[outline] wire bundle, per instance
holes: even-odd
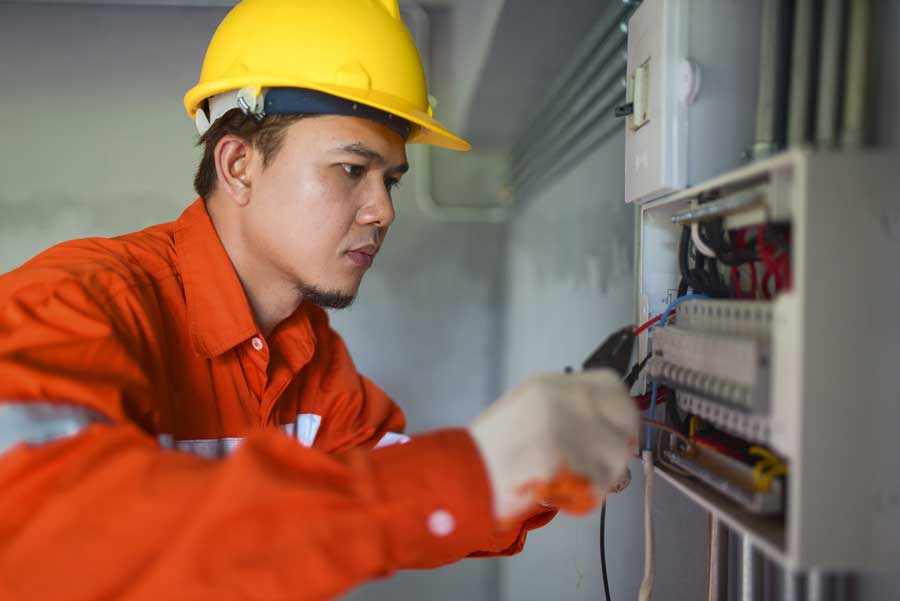
[[[678,260],[682,278],[678,293],[680,297],[692,291],[714,298],[756,299],[760,294],[765,298],[771,298],[773,292],[790,288],[790,237],[784,226],[760,225],[752,229],[724,230],[723,220],[720,218],[701,223],[695,223],[684,227],[679,241]],[[742,270],[746,265],[747,271],[748,287],[744,288]],[[757,265],[760,261],[765,269],[762,277],[758,278]]]

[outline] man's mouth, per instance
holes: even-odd
[[[367,268],[373,264],[374,258],[380,248],[376,245],[372,244],[368,244],[346,252],[346,254],[354,264],[360,267]]]

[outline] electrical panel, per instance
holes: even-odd
[[[660,197],[738,166],[753,142],[752,120],[735,118],[740,115],[751,115],[755,112],[759,34],[760,0],[742,0],[738,2],[712,2],[708,0],[644,0],[628,22],[626,101],[631,105],[625,128],[626,161],[625,201],[643,202]]]
[[[798,570],[850,571],[897,568],[900,557],[900,457],[893,441],[900,424],[900,371],[896,364],[900,354],[900,276],[896,275],[900,252],[900,158],[881,152],[792,150],[641,205],[638,268],[638,310],[641,323],[670,309],[673,318],[639,335],[639,356],[648,358],[635,394],[665,390],[666,405],[656,408],[657,419],[684,430],[681,437],[659,435],[655,443],[658,474],[783,566]],[[688,291],[704,293],[670,307]]]

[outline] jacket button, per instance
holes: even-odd
[[[450,535],[455,529],[456,524],[455,519],[452,514],[447,511],[442,509],[434,510],[429,516],[427,521],[429,530],[435,537],[444,537]]]
[[[262,340],[258,337],[253,337],[251,341],[252,346],[255,350],[260,351],[262,350],[264,345]]]

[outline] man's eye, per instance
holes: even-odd
[[[399,179],[385,179],[385,186],[388,191],[391,191],[399,187],[401,183]]]
[[[355,179],[361,177],[365,171],[365,167],[360,165],[352,164],[342,164],[342,166],[346,172],[349,176]]]

